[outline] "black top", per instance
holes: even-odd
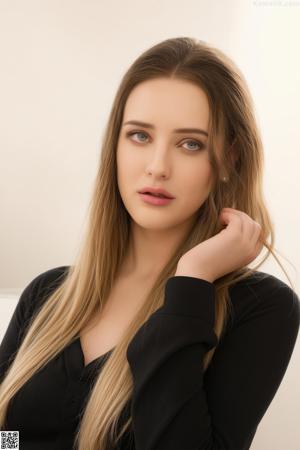
[[[127,348],[127,357],[133,378],[134,388],[132,397],[124,410],[124,421],[132,414],[132,426],[121,442],[119,449],[152,450],[249,450],[258,425],[270,404],[282,380],[291,357],[298,333],[300,320],[300,301],[295,292],[284,282],[272,275],[257,271],[249,278],[237,283],[229,289],[233,310],[208,370],[203,374],[203,358],[207,351],[217,345],[218,341],[213,328],[215,316],[215,287],[213,283],[195,277],[183,276],[173,276],[166,281],[164,304],[140,327]],[[6,431],[19,431],[20,446],[21,450],[71,450],[79,421],[95,377],[111,350],[84,366],[84,357],[78,337],[30,379],[15,395],[9,405]],[[0,382],[12,361],[24,335],[25,327],[29,319],[67,272],[69,266],[61,266],[42,273],[32,280],[22,293],[15,309],[0,347]]]

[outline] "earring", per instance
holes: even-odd
[[[225,182],[227,182],[229,180],[225,177],[224,177],[221,179]]]

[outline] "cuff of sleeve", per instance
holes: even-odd
[[[184,276],[174,276],[167,279],[165,287],[165,300],[161,311],[168,314],[176,314],[187,315],[200,318],[206,322],[214,326],[215,316],[215,285],[209,281],[194,277]]]

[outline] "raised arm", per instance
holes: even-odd
[[[127,357],[133,375],[134,387],[131,411],[136,450],[244,450],[249,449],[258,425],[276,392],[284,375],[296,341],[300,321],[299,300],[290,288],[266,289],[270,296],[257,299],[253,304],[244,302],[246,306],[230,332],[223,337],[205,374],[203,372],[203,358],[207,351],[217,345],[217,338],[213,330],[215,288],[213,283],[194,277],[176,276],[168,279],[165,291],[165,302],[137,332],[127,349]],[[237,296],[247,292],[244,288],[235,292]],[[239,303],[243,303],[243,298],[238,298]]]

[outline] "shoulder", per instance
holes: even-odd
[[[294,290],[287,284],[283,281],[275,276],[261,271],[256,271],[247,278],[237,283],[229,288],[229,292],[232,306],[232,319],[235,326],[244,321],[249,320],[256,315],[260,314],[265,316],[267,320],[272,320],[277,321],[282,320],[282,324],[286,318],[295,329],[299,329],[300,317],[300,301],[298,296]]]
[[[43,302],[60,283],[64,278],[67,274],[70,266],[60,266],[58,267],[52,268],[38,274],[28,283],[22,292],[18,302],[20,306],[23,310],[26,316],[31,316],[34,310],[43,303]]]
[[[37,294],[42,294],[56,287],[64,278],[67,274],[70,266],[60,266],[58,267],[52,268],[40,273],[34,277],[26,287],[25,290],[33,291]]]
[[[57,266],[59,267],[52,268],[40,273],[32,280],[30,284],[37,286],[38,286],[40,291],[48,290],[52,288],[53,287],[57,287],[58,284],[64,279],[67,274],[70,267],[71,266]]]

